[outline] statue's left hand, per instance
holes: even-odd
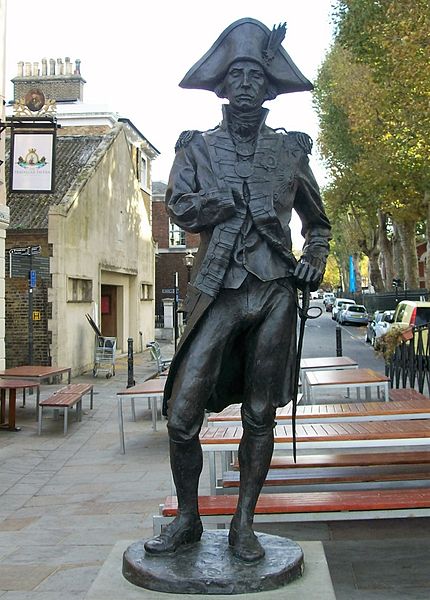
[[[297,286],[302,289],[305,285],[309,285],[310,291],[316,291],[319,286],[323,276],[323,272],[319,269],[308,262],[302,258],[297,265],[294,274],[294,276]]]

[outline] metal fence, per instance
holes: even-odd
[[[164,315],[155,315],[155,328],[164,328]]]
[[[402,342],[396,347],[390,359],[386,361],[385,370],[386,375],[390,378],[392,387],[401,388],[409,387],[414,388],[417,386],[420,392],[429,394],[430,385],[430,346],[429,341],[430,323],[422,326],[414,327],[410,330],[405,331],[404,338]]]

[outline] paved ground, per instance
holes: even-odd
[[[17,422],[23,427],[20,432],[0,432],[0,600],[82,600],[117,540],[135,540],[152,535],[152,514],[158,511],[158,505],[171,490],[166,431],[162,423],[157,432],[152,431],[150,414],[145,404],[139,405],[137,422],[133,423],[127,406],[125,412],[127,454],[120,454],[117,426],[116,392],[127,384],[126,359],[117,362],[117,376],[109,380],[102,377],[82,376],[74,381],[92,381],[95,385],[94,410],[90,412],[87,401],[81,424],[71,420],[67,437],[62,434],[62,420],[46,419],[43,436],[37,436],[33,397],[29,397],[26,409],[18,408]],[[264,528],[297,540],[319,540],[323,542],[338,600],[407,600],[430,598],[430,519],[410,519],[397,521],[268,526]],[[148,377],[155,369],[145,353],[135,357],[135,378],[138,383]],[[207,473],[203,473],[201,491],[207,491]],[[51,389],[43,385],[43,398]],[[170,346],[163,349],[164,353],[173,351]]]

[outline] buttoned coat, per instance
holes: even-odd
[[[290,285],[297,261],[292,252],[290,222],[293,209],[298,213],[302,223],[302,234],[305,239],[302,258],[323,270],[329,247],[330,225],[323,208],[318,186],[310,168],[308,158],[312,145],[310,138],[304,133],[270,129],[265,123],[267,111],[263,108],[263,116],[253,157],[244,159],[239,156],[224,119],[218,128],[205,132],[186,131],[179,137],[166,195],[166,207],[172,221],[187,231],[200,234],[200,245],[196,257],[184,307],[187,313],[187,324],[170,369],[165,391],[164,412],[166,412],[172,389],[172,384],[179,364],[192,349],[192,339],[198,330],[199,321],[220,292],[239,235],[246,219],[251,219],[254,235],[258,241],[244,252],[244,267],[263,281],[281,280]],[[289,357],[284,389],[276,399],[276,406],[285,405],[291,398],[292,382],[295,360],[295,326],[291,336],[292,343],[286,350]],[[240,392],[229,397],[228,382],[222,380],[224,372],[219,372],[220,386],[223,390],[221,403],[219,394],[215,394],[216,404],[209,401],[208,410],[219,411],[231,403],[240,401]]]

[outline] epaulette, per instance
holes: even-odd
[[[296,131],[288,132],[288,135],[293,136],[298,145],[307,153],[305,154],[311,154],[313,145],[313,141],[311,137],[305,133]]]
[[[175,154],[181,148],[186,147],[190,142],[195,134],[200,132],[196,130],[186,130],[181,133],[175,145]]]

